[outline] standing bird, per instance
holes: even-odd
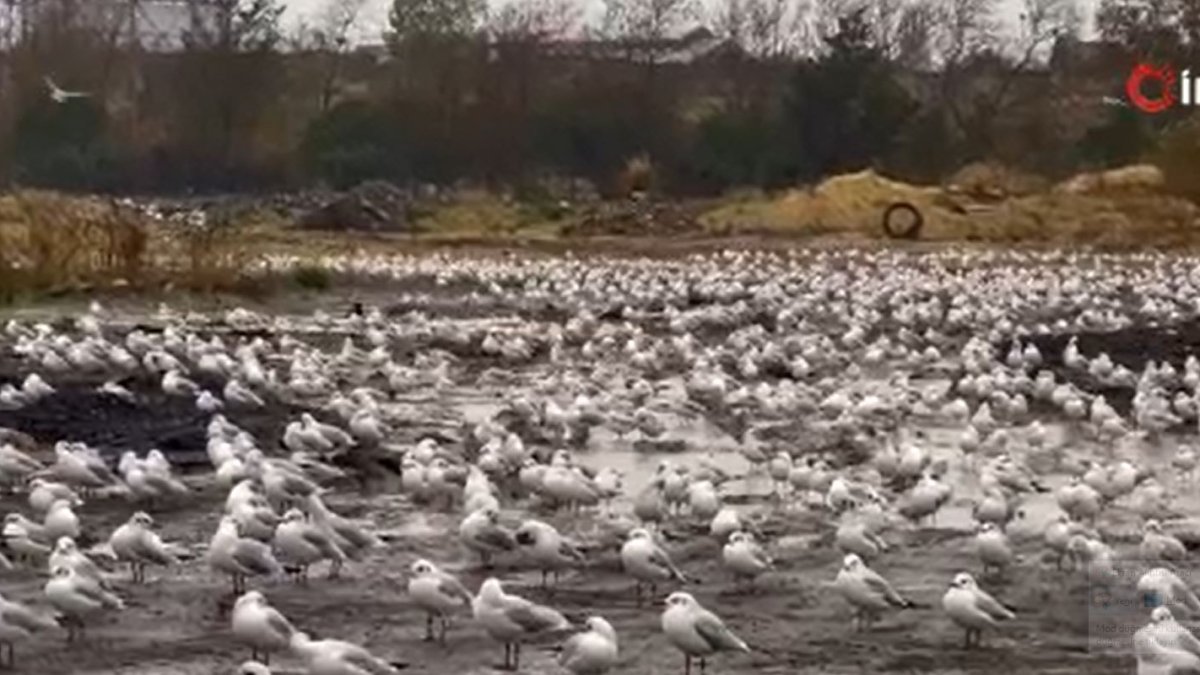
[[[62,622],[68,626],[68,642],[72,642],[78,637],[83,638],[85,631],[85,620],[107,609],[119,610],[124,608],[124,603],[120,598],[103,589],[97,580],[78,574],[69,567],[62,566],[53,570],[51,579],[44,585],[44,592],[48,602],[63,615]]]
[[[262,593],[255,591],[248,591],[238,598],[231,613],[231,627],[233,634],[238,641],[251,647],[253,660],[261,660],[265,663],[269,663],[270,653],[284,651],[290,647],[290,642],[295,630],[291,623],[279,612],[268,603]]]
[[[839,592],[854,608],[854,618],[856,631],[867,630],[882,612],[890,608],[908,608],[913,606],[911,602],[899,595],[887,580],[864,564],[857,554],[851,553],[844,557],[843,565],[836,578],[835,587]]]
[[[0,667],[15,668],[15,659],[14,646],[17,641],[27,639],[33,633],[52,630],[58,628],[58,624],[51,617],[38,614],[23,604],[18,602],[12,601],[0,596]],[[4,646],[8,647],[8,659],[4,658]]]
[[[127,522],[115,530],[109,540],[109,544],[118,560],[129,563],[134,583],[145,583],[145,567],[149,564],[165,566],[171,566],[178,563],[177,557],[153,530],[154,522],[150,515],[139,510]]]
[[[699,658],[701,673],[705,671],[707,657],[721,651],[735,651],[747,653],[751,650],[746,643],[731,632],[717,616],[700,605],[690,593],[674,592],[666,600],[667,608],[661,616],[661,626],[669,641],[685,655],[685,675],[690,675],[692,658]]]
[[[460,524],[459,537],[466,546],[480,555],[484,568],[490,568],[492,559],[495,554],[512,550],[517,546],[511,532],[500,524],[498,511],[490,506],[470,513]]]
[[[570,624],[562,614],[549,607],[538,605],[523,598],[505,593],[499,581],[493,577],[486,580],[472,602],[473,617],[494,640],[502,642],[505,647],[504,669],[516,671],[519,667],[520,649],[523,640],[567,629]]]
[[[635,578],[635,590],[639,607],[641,605],[643,584],[649,584],[651,595],[657,594],[656,583],[673,579],[686,583],[686,578],[671,560],[669,556],[653,539],[647,529],[637,528],[629,532],[627,541],[623,544],[620,554],[622,566],[626,573]]]
[[[954,622],[965,629],[964,647],[970,648],[974,636],[974,645],[980,646],[983,628],[997,628],[999,620],[1016,620],[1014,612],[995,600],[991,595],[979,588],[975,580],[969,573],[960,572],[954,578],[948,590],[943,597],[943,608]]]
[[[773,562],[763,549],[758,544],[750,533],[743,531],[738,531],[730,535],[728,542],[722,549],[722,558],[725,565],[733,574],[736,582],[747,580],[752,589],[755,580],[764,573],[773,569]]]
[[[341,564],[347,558],[335,541],[333,532],[308,521],[304,513],[298,509],[293,508],[286,513],[275,531],[273,539],[273,547],[286,571],[293,574],[298,583],[307,583],[308,568],[313,564],[326,559],[331,561],[331,577],[334,567]]]
[[[359,561],[370,551],[380,546],[381,542],[374,534],[357,523],[330,510],[317,495],[309,495],[306,505],[306,510],[315,524],[329,531],[332,535],[333,541],[349,560]],[[345,560],[334,559],[330,572],[331,577],[337,577]]]
[[[559,661],[560,665],[574,675],[604,675],[616,665],[619,654],[617,634],[609,622],[601,617],[594,616],[587,619],[585,623],[587,631],[575,635],[565,642]]]
[[[430,641],[434,640],[434,622],[435,618],[440,622],[439,641],[444,643],[448,624],[448,616],[460,607],[471,608],[473,596],[454,576],[444,572],[428,560],[420,559],[413,563],[411,567],[412,576],[408,582],[407,589],[408,595],[427,613],[426,634],[425,640]]]
[[[210,567],[216,571],[230,575],[235,595],[244,593],[246,578],[252,576],[276,576],[282,574],[282,568],[273,555],[269,546],[257,540],[242,536],[238,522],[232,516],[224,516],[221,521],[208,549],[208,559]]]
[[[561,570],[574,566],[582,566],[586,561],[584,556],[574,544],[565,538],[552,526],[538,520],[526,520],[514,535],[514,539],[523,554],[542,572],[542,588],[546,587],[547,575],[552,574],[556,585]]]

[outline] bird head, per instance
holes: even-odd
[[[862,564],[861,558],[857,554],[851,553],[844,557],[842,569],[848,571],[853,571],[859,568]]]
[[[646,539],[650,539],[650,533],[645,528],[635,528],[628,533],[628,540]]]
[[[673,607],[692,607],[696,605],[696,601],[692,595],[685,592],[678,591],[670,594],[665,600],[665,604],[668,608]]]
[[[436,569],[432,563],[424,559],[419,559],[413,563],[410,567],[412,573],[417,576],[434,573]]]
[[[970,574],[965,572],[961,572],[956,574],[951,583],[951,587],[962,589],[974,589],[976,586],[976,582]]]
[[[1151,621],[1154,623],[1161,623],[1167,621],[1173,620],[1173,616],[1170,610],[1164,606],[1155,607],[1151,614]]]
[[[265,603],[265,598],[260,591],[250,590],[241,595],[236,601],[235,606],[243,606],[253,604]]]
[[[155,522],[149,514],[143,511],[139,511],[131,515],[130,522],[146,528],[150,528],[154,526]]]
[[[73,539],[65,536],[58,539],[55,545],[55,552],[59,554],[69,554],[77,551],[77,547]]]
[[[494,577],[490,577],[481,584],[479,592],[479,596],[486,601],[497,601],[504,597],[504,593],[500,581]]]

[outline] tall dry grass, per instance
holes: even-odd
[[[205,291],[231,288],[243,279],[249,256],[238,240],[237,223],[218,223],[200,227],[157,219],[132,206],[110,199],[73,197],[45,191],[20,191],[0,200],[0,300],[22,293],[102,286],[148,288],[163,284]]]

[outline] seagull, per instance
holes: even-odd
[[[717,616],[700,605],[691,594],[676,591],[667,597],[666,608],[661,618],[662,629],[669,641],[685,655],[685,675],[690,675],[692,658],[699,658],[701,673],[705,670],[707,657],[722,651],[737,651],[747,653],[751,650],[746,643],[731,632]]]
[[[542,573],[542,588],[546,587],[547,575],[552,573],[556,585],[561,570],[570,567],[583,565],[586,561],[583,555],[575,545],[560,534],[553,526],[537,520],[526,520],[514,534],[514,539],[522,552]]]
[[[966,633],[964,646],[970,648],[973,636],[977,647],[980,643],[983,628],[996,627],[999,620],[1015,620],[1017,615],[994,599],[991,595],[979,588],[975,580],[969,573],[961,572],[954,577],[949,589],[943,597],[943,608],[954,622],[965,629]]]
[[[14,642],[27,639],[32,633],[51,630],[58,628],[58,624],[50,617],[35,612],[23,604],[9,600],[0,595],[0,667],[15,668]],[[8,657],[7,663],[3,657],[3,645],[8,646]]]
[[[884,578],[864,564],[858,555],[851,553],[844,557],[843,565],[836,578],[835,587],[847,601],[854,606],[855,614],[854,618],[856,630],[868,629],[879,613],[891,607],[908,608],[913,606],[911,602],[899,595]]]
[[[465,545],[480,555],[484,568],[490,568],[492,556],[501,552],[513,550],[517,545],[511,533],[499,523],[499,511],[489,506],[468,515],[460,524],[459,535]]]
[[[373,655],[363,647],[349,642],[331,639],[313,640],[304,632],[294,632],[291,638],[291,650],[307,662],[307,672],[316,675],[399,675],[400,671],[392,665]]]
[[[448,622],[447,615],[460,607],[471,608],[473,596],[454,576],[444,572],[428,560],[420,559],[413,563],[410,569],[413,575],[408,582],[407,589],[408,594],[427,614],[427,623],[426,640],[431,642],[434,638],[433,624],[436,617],[440,623],[439,641],[444,643]]]
[[[147,564],[170,566],[178,563],[178,559],[153,530],[154,522],[150,514],[141,511],[134,513],[127,522],[114,531],[109,540],[109,544],[118,560],[130,563],[134,583],[145,583],[145,568]]]
[[[83,92],[67,91],[62,89],[48,76],[44,76],[44,82],[48,88],[51,99],[57,103],[61,104],[73,98],[86,98],[91,95]]]
[[[244,593],[246,577],[259,575],[276,576],[282,573],[282,569],[267,545],[257,540],[242,536],[238,522],[231,516],[224,516],[221,521],[209,545],[208,554],[209,565],[216,571],[229,574],[232,580],[234,594]]]
[[[481,624],[489,636],[505,645],[504,669],[516,671],[519,667],[521,640],[567,629],[570,624],[562,614],[549,607],[538,605],[523,598],[504,593],[500,581],[493,577],[486,579],[472,603],[473,617]]]
[[[643,584],[649,583],[652,596],[656,591],[656,582],[673,579],[686,583],[686,576],[675,566],[666,552],[654,542],[648,530],[640,527],[629,532],[627,541],[623,544],[620,554],[621,562],[625,572],[636,579],[636,592],[639,606],[641,604]]]
[[[64,566],[55,569],[50,580],[44,585],[44,592],[48,601],[63,615],[63,622],[68,626],[68,641],[73,642],[77,636],[82,638],[85,628],[84,619],[107,609],[123,609],[125,605],[120,598],[104,590],[96,580],[78,574],[72,568]]]
[[[574,675],[604,675],[616,665],[619,654],[616,632],[608,621],[597,616],[586,619],[585,625],[588,630],[572,637],[565,642],[559,661],[560,665]]]
[[[743,580],[748,580],[752,588],[755,579],[774,568],[773,562],[770,558],[749,532],[737,531],[730,535],[728,542],[723,548],[722,557],[724,564],[732,573],[736,582]]]
[[[233,608],[231,616],[231,626],[233,634],[238,641],[250,646],[252,651],[252,659],[269,663],[270,652],[287,650],[295,630],[291,623],[279,612],[268,603],[260,591],[248,591],[238,598]]]
[[[321,527],[309,521],[300,509],[293,508],[284,514],[283,521],[276,528],[273,540],[273,546],[286,570],[293,572],[298,583],[307,583],[308,569],[314,563],[327,559],[334,565],[341,565],[347,557],[334,540],[335,536],[332,530]]]

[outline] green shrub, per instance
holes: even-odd
[[[332,285],[332,276],[326,268],[313,265],[303,265],[298,267],[293,271],[292,276],[294,283],[301,288],[308,290],[321,291],[328,290]]]

